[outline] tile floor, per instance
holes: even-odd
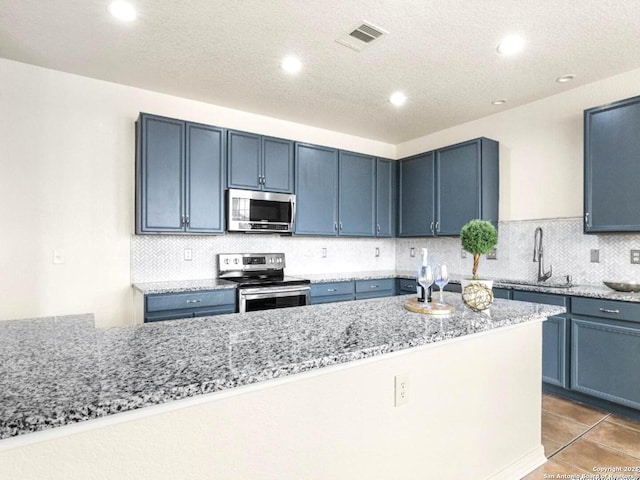
[[[567,478],[583,479],[602,478],[640,479],[640,423],[622,418],[608,412],[579,404],[554,396],[544,394],[542,401],[542,441],[548,462],[521,480],[529,480]],[[595,471],[596,467],[636,467],[636,472],[623,471],[603,473]]]

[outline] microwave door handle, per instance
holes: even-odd
[[[295,222],[295,201],[292,199],[290,199],[291,209],[291,225],[292,229],[293,229]]]

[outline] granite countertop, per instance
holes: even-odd
[[[209,279],[184,280],[168,281],[149,282],[139,283],[133,283],[133,287],[144,294],[177,293],[210,290],[236,288],[237,284],[231,281],[214,278]]]
[[[432,318],[406,311],[402,305],[408,296],[393,297],[162,322],[102,330],[95,329],[91,315],[0,322],[0,439],[202,394],[219,391],[333,365],[466,336],[543,318],[563,312],[561,307],[496,299],[489,315],[471,312],[462,305],[459,294],[445,293],[446,301],[454,305],[457,311],[450,318]]]
[[[568,288],[560,288],[551,282],[541,283],[525,280],[512,280],[487,278],[494,281],[494,287],[518,290],[552,294],[634,302],[640,302],[640,293],[617,292],[603,285],[574,285]],[[220,279],[207,279],[203,280],[190,280],[159,282],[133,283],[134,288],[145,294],[174,293],[236,287],[236,283]],[[293,276],[308,279],[313,283],[394,278],[416,279],[416,272],[409,270],[384,270],[382,271],[368,271],[333,273],[307,274],[297,274]],[[451,284],[459,284],[463,275],[452,275],[450,280]]]

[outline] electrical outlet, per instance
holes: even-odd
[[[415,249],[416,248],[412,247],[410,249],[410,255],[411,257],[415,257],[416,255]]]
[[[394,377],[394,403],[395,407],[397,407],[408,403],[409,393],[409,376],[408,372],[403,374],[399,374]]]
[[[640,250],[631,250],[631,264],[640,264]]]
[[[380,255],[380,251],[379,247],[376,247],[375,250],[375,257],[379,257]]]
[[[193,258],[192,253],[192,249],[185,249],[184,252],[184,260],[187,261],[192,261]]]
[[[590,252],[590,261],[593,263],[599,263],[599,249],[591,249]]]
[[[466,257],[467,259],[467,254],[466,250],[463,249],[465,248],[461,248],[461,258],[465,259]]]
[[[321,251],[322,258],[327,258],[327,248],[322,248]]]
[[[492,251],[486,254],[486,259],[491,260],[497,260],[497,250],[495,247]]]

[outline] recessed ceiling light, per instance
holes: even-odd
[[[401,106],[406,102],[407,98],[405,94],[401,92],[395,92],[390,96],[389,100],[393,105],[397,106]]]
[[[556,77],[556,82],[561,83],[565,83],[573,80],[577,76],[574,74],[569,74],[561,76],[557,78]]]
[[[505,99],[496,99],[498,100],[494,100],[490,103],[493,105],[502,105],[507,103],[507,100]]]
[[[133,6],[129,3],[125,1],[119,0],[111,2],[108,6],[108,10],[112,16],[120,20],[128,22],[134,21],[137,17],[137,14]]]
[[[498,53],[506,55],[511,55],[519,52],[523,49],[524,43],[523,38],[518,35],[511,35],[504,38],[497,47]]]
[[[281,65],[282,69],[289,73],[293,74],[297,73],[301,70],[302,66],[300,60],[293,56],[287,56],[282,60]]]

